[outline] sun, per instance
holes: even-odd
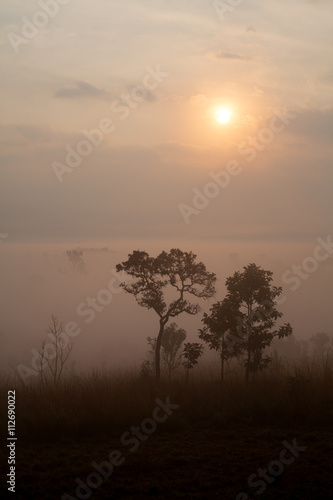
[[[225,124],[229,122],[231,117],[231,112],[227,109],[219,109],[216,114],[218,122],[222,124]]]

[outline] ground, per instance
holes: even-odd
[[[1,489],[1,498],[14,498],[18,500],[46,500],[61,499],[65,492],[69,498],[77,498],[75,492],[76,484],[75,479],[79,477],[84,483],[94,470],[92,462],[100,463],[107,460],[111,451],[119,450],[125,459],[123,464],[115,467],[110,477],[89,496],[89,491],[81,497],[93,500],[115,499],[140,500],[152,498],[168,500],[179,499],[233,499],[244,500],[248,498],[296,500],[333,498],[333,432],[328,428],[309,428],[302,426],[289,429],[276,427],[233,425],[204,428],[203,424],[166,429],[162,425],[132,453],[120,443],[120,434],[101,435],[92,439],[86,436],[77,437],[73,440],[66,438],[44,442],[41,435],[38,440],[25,439],[17,442],[17,462],[16,495]],[[262,495],[255,494],[259,487],[249,487],[247,481],[250,474],[257,474],[259,468],[266,469],[272,460],[278,460],[284,440],[292,445],[295,438],[298,446],[306,447],[292,463],[284,466],[284,472],[268,485]]]

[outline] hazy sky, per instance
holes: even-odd
[[[44,18],[35,15],[42,10],[36,1],[9,1],[1,3],[3,76],[1,80],[2,94],[1,130],[2,151],[1,232],[8,233],[13,240],[97,238],[138,236],[157,237],[166,236],[229,238],[312,238],[330,230],[332,207],[331,185],[332,177],[331,159],[333,67],[332,62],[332,3],[321,1],[245,1],[220,19],[211,1],[69,0],[66,5],[57,5],[58,13],[41,28],[27,28],[22,18],[42,24]],[[180,203],[191,204],[194,188],[202,189],[209,180],[208,171],[221,170],[231,159],[240,160],[243,170],[200,215],[191,217],[191,223],[186,225],[178,207]],[[60,184],[52,167],[53,162],[65,163],[66,146],[76,147],[84,137],[81,131],[95,129],[103,118],[111,119],[114,127],[72,173],[64,172]],[[251,135],[254,139],[276,110],[285,108],[296,117],[260,151],[254,161],[247,162],[248,156],[239,154],[240,143],[244,148]],[[147,66],[170,75],[157,82],[152,78],[146,82],[159,84],[127,113],[110,109],[113,103],[132,91],[147,75]],[[232,120],[226,127],[218,123],[214,114],[220,106],[232,109]],[[30,40],[20,35],[25,26],[25,32],[37,31]]]
[[[205,243],[207,259],[214,248],[216,263],[218,250],[225,245],[225,255],[243,255],[238,264],[248,264],[247,256],[268,255],[265,264],[277,262],[278,281],[288,266],[312,255],[318,237],[326,238],[333,233],[332,215],[333,45],[333,3],[325,0],[245,0],[223,13],[220,2],[205,0],[49,0],[32,1],[7,0],[0,4],[2,65],[1,88],[1,219],[2,253],[16,243],[107,244],[111,249],[118,241],[125,256],[135,248],[154,248],[158,251],[174,245],[195,251]],[[331,258],[326,264],[317,287],[328,291],[325,277],[333,275]],[[225,180],[226,168],[235,168],[224,186],[213,185],[212,174]],[[232,114],[227,124],[218,123],[216,112],[225,108]],[[206,202],[198,192],[214,194]],[[330,307],[328,303],[324,315],[327,321]]]

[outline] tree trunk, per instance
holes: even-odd
[[[221,382],[223,385],[224,377],[224,359],[223,352],[221,352],[221,378]]]
[[[248,304],[248,315],[247,319],[248,329],[248,354],[247,358],[246,375],[246,383],[248,383],[249,379],[250,372],[251,358],[251,351],[252,331],[252,308],[251,304]]]
[[[162,338],[164,330],[165,325],[161,318],[160,320],[160,327],[156,343],[155,358],[155,378],[157,385],[160,381],[160,353]]]
[[[250,370],[251,356],[251,351],[249,347],[248,352],[247,360],[246,373],[246,383],[248,383],[249,379]]]

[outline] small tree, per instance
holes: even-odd
[[[191,252],[183,252],[178,249],[173,249],[168,253],[164,251],[155,258],[151,257],[145,251],[135,251],[128,256],[128,260],[116,266],[117,272],[124,271],[134,278],[135,282],[129,285],[122,282],[120,286],[128,293],[133,295],[140,306],[154,310],[159,318],[159,329],[156,341],[155,362],[155,370],[156,382],[160,381],[160,353],[164,331],[169,320],[183,313],[193,315],[197,314],[200,308],[198,304],[189,302],[186,297],[190,295],[203,299],[211,298],[215,292],[215,286],[216,277],[214,273],[209,273],[202,262],[196,262],[196,256]]]
[[[281,326],[276,330],[273,329],[277,320],[282,317],[282,313],[278,311],[276,307],[277,303],[275,299],[281,295],[282,291],[281,287],[272,286],[272,272],[264,270],[254,264],[250,264],[245,267],[243,272],[237,272],[226,280],[227,294],[228,299],[238,309],[238,324],[237,329],[238,337],[233,337],[234,342],[238,342],[242,348],[246,353],[246,359],[245,363],[246,371],[246,381],[248,381],[250,373],[254,373],[265,368],[271,362],[271,357],[267,356],[263,356],[264,349],[269,346],[274,338],[281,338],[286,337],[292,334],[292,326],[288,323]]]
[[[189,371],[194,368],[195,365],[198,364],[198,360],[202,354],[204,349],[202,344],[198,343],[185,343],[184,345],[184,349],[182,355],[184,359],[182,363],[185,368],[186,372],[186,381],[188,382],[189,375]]]
[[[144,379],[149,379],[152,375],[153,373],[152,368],[152,364],[150,360],[148,358],[147,360],[143,360],[140,366],[140,377]]]
[[[221,302],[214,304],[210,310],[210,314],[204,313],[202,321],[205,326],[199,330],[199,338],[208,344],[211,350],[216,350],[220,356],[221,366],[221,383],[224,379],[224,366],[227,361],[241,353],[241,348],[238,343],[232,344],[227,336],[237,329],[237,315],[238,311],[234,303],[227,298],[226,298]]]
[[[178,327],[176,323],[172,323],[165,328],[161,344],[161,355],[163,363],[166,368],[168,372],[169,378],[171,378],[172,373],[179,365],[181,361],[181,356],[179,353],[182,345],[186,338],[186,331],[183,329]],[[151,348],[149,354],[154,360],[156,353],[156,347],[157,339],[155,338],[148,337],[147,341]]]
[[[79,248],[67,251],[66,252],[74,276],[79,273],[84,273],[85,271],[85,264],[83,260],[83,253],[82,249]]]
[[[177,323],[172,323],[166,327],[163,335],[162,342],[162,355],[163,361],[168,371],[169,379],[173,371],[179,366],[181,359],[181,355],[178,355],[182,345],[186,338],[186,331],[183,329],[178,327]]]
[[[52,346],[52,356],[48,355],[46,351],[46,344],[43,340],[41,348],[39,352],[39,370],[41,381],[44,382],[45,378],[45,370],[48,368],[53,380],[54,384],[58,386],[65,365],[71,353],[73,345],[69,343],[64,344],[64,340],[62,336],[63,332],[63,326],[53,314],[52,317],[52,324],[48,330],[52,337],[51,348]]]
[[[147,342],[150,347],[150,349],[148,353],[149,357],[149,360],[151,360],[153,364],[156,354],[156,345],[157,339],[156,337],[150,338],[152,337],[147,337]]]

